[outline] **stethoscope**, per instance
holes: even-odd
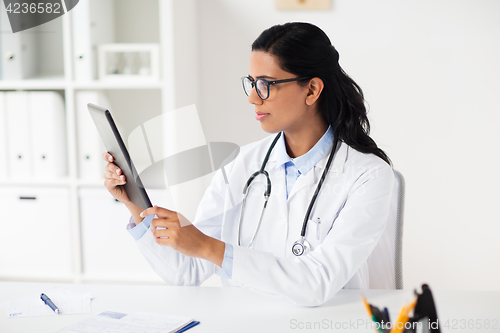
[[[267,181],[267,185],[264,194],[265,201],[262,209],[257,227],[252,237],[248,247],[252,247],[253,243],[258,232],[261,224],[264,212],[267,206],[271,191],[271,181],[268,172],[264,170],[270,155],[273,149],[281,135],[281,131],[274,139],[268,150],[260,170],[252,174],[245,185],[243,191],[243,195],[244,195],[241,208],[238,229],[238,246],[240,246],[241,236],[241,226],[246,202],[250,187],[254,179],[261,174],[265,176]],[[324,171],[318,184],[307,210],[303,223],[300,239],[295,242],[292,247],[292,253],[296,256],[300,256],[308,253],[311,248],[310,243],[306,240],[305,235],[308,221],[312,209],[330,166],[333,159],[338,142],[336,137]]]

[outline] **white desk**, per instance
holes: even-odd
[[[370,327],[369,320],[361,300],[359,290],[342,290],[329,302],[321,307],[311,308],[298,307],[282,301],[257,294],[241,288],[195,287],[182,287],[130,285],[54,284],[34,283],[0,282],[0,303],[32,293],[40,293],[55,286],[83,293],[90,292],[95,298],[92,302],[92,314],[18,318],[6,318],[6,309],[0,309],[0,332],[5,333],[55,332],[74,323],[87,319],[105,310],[112,309],[153,312],[191,316],[202,323],[187,332],[191,333],[204,332],[338,332],[374,332]],[[500,291],[488,292],[465,292],[433,291],[441,326],[448,320],[449,328],[441,327],[443,332],[482,332],[495,333],[500,332]],[[388,306],[393,322],[402,305],[411,300],[412,291],[393,291],[369,290],[364,292],[369,302],[379,307]],[[484,328],[486,318],[491,323],[496,320],[496,328]],[[305,328],[309,325],[316,325],[320,327],[314,330]],[[464,323],[460,320],[466,320],[466,328],[460,328]],[[484,327],[479,328],[479,322]],[[339,329],[339,324],[345,327]],[[455,330],[451,327],[455,323]]]

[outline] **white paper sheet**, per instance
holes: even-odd
[[[80,294],[67,290],[59,288],[52,288],[42,292],[47,295],[60,310],[60,315],[69,314],[90,313],[91,309],[90,305],[91,299],[90,293]],[[41,300],[39,293],[33,294],[10,301],[7,313],[7,317],[21,317],[42,316],[57,315],[54,311]]]
[[[105,311],[90,319],[68,327],[57,333],[99,333],[103,332],[110,333],[162,333],[175,332],[194,320],[188,317],[167,315],[163,314],[140,312]]]

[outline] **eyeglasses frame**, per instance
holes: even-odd
[[[269,98],[270,94],[270,87],[271,85],[283,83],[296,81],[310,79],[312,78],[307,77],[301,77],[288,79],[276,80],[271,81],[261,78],[254,79],[249,76],[245,76],[241,78],[244,91],[247,96],[249,96],[250,95],[246,93],[244,81],[245,79],[249,79],[252,84],[252,90],[254,87],[259,97],[263,100],[265,100]],[[262,81],[266,82],[267,90],[267,97],[265,98],[262,97],[259,91],[256,87],[257,84],[256,84],[258,80],[262,80]]]

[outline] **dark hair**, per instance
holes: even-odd
[[[338,63],[339,54],[330,41],[327,35],[317,26],[307,23],[294,22],[274,26],[262,32],[252,45],[252,51],[262,51],[270,53],[277,58],[278,63],[282,69],[297,76],[310,78],[317,77],[323,80],[324,88],[318,100],[320,110],[325,120],[332,128],[336,137],[355,149],[363,153],[372,153],[384,160],[390,165],[391,161],[384,151],[380,149],[369,135],[370,127],[363,93],[361,89],[343,70]]]

